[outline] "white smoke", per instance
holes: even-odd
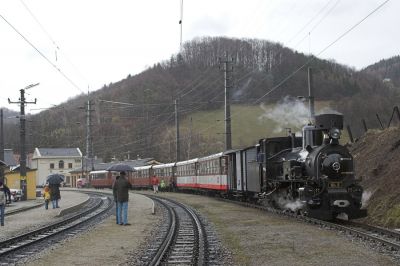
[[[341,213],[337,215],[336,218],[342,220],[348,221],[348,215],[345,213]]]
[[[366,208],[368,206],[369,200],[371,197],[373,193],[373,192],[365,190],[364,192],[363,190],[362,199],[361,198],[362,207],[360,208]]]
[[[248,88],[252,80],[252,78],[249,78],[241,87],[237,88],[232,97],[233,100],[236,100],[240,99],[240,98]]]
[[[279,133],[285,130],[285,128],[289,128],[295,127],[299,128],[308,123],[309,121],[309,111],[305,104],[301,101],[287,96],[273,108],[269,108],[263,104],[260,107],[264,110],[264,114],[263,114],[257,118],[261,121],[267,119],[274,121],[277,125],[275,129],[274,128],[274,133]]]
[[[281,209],[290,210],[294,212],[295,212],[298,210],[303,208],[305,204],[298,199],[294,200],[290,200],[279,197],[277,202],[279,206]]]

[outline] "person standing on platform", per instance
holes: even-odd
[[[115,179],[112,186],[113,192],[114,201],[116,206],[116,224],[120,224],[122,222],[120,217],[120,213],[118,209],[120,208],[118,208],[117,193],[117,188],[116,184],[117,180],[121,177],[118,175]]]
[[[166,185],[165,181],[162,179],[160,182],[160,191],[163,192],[165,191]]]
[[[127,220],[128,220],[128,208],[129,194],[129,190],[131,186],[129,182],[126,178],[126,172],[122,171],[119,178],[115,183],[117,195],[118,207],[118,212],[117,217],[120,217],[121,219],[119,222],[120,225],[130,225]]]
[[[6,196],[6,204],[10,204],[11,202],[11,192],[9,188],[6,184],[3,183],[3,186],[4,192]]]
[[[5,206],[6,206],[6,194],[4,188],[3,183],[4,182],[0,181],[0,220],[1,226],[4,226]]]
[[[52,204],[53,209],[58,208],[59,208],[59,206],[58,202],[61,198],[59,186],[61,185],[57,184],[52,184],[48,187],[50,188],[50,192]]]
[[[43,196],[45,200],[45,208],[47,211],[51,197],[50,190],[47,184],[44,188]]]
[[[154,175],[153,176],[151,179],[151,183],[153,186],[153,191],[154,193],[158,193],[158,186],[159,182],[158,178]]]

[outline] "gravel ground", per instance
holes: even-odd
[[[116,225],[114,215],[107,219],[102,223],[84,234],[68,239],[50,248],[37,256],[33,261],[23,265],[86,265],[119,265],[127,262],[125,261],[132,256],[132,252],[139,249],[141,245],[146,242],[146,237],[152,233],[153,225],[158,223],[159,215],[151,215],[152,205],[152,201],[146,197],[136,194],[131,193],[128,208],[128,222],[132,224],[131,226],[124,226]]]
[[[353,241],[337,232],[270,214],[258,210],[242,207],[231,203],[227,203],[210,198],[199,196],[170,193],[160,194],[172,198],[192,206],[205,216],[209,221],[213,223],[225,247],[231,251],[233,263],[237,265],[398,265],[391,257],[383,255],[361,243]]]
[[[217,232],[228,257],[224,261],[230,261],[229,265],[398,265],[388,256],[383,255],[372,249],[339,233],[263,212],[259,210],[251,209],[201,196],[171,193],[160,193],[159,196],[170,197],[193,207],[210,222]],[[161,212],[151,215],[152,201],[141,195],[131,194],[129,205],[129,221],[133,226],[116,226],[114,215],[86,233],[67,240],[43,252],[40,258],[26,265],[133,265],[129,261],[135,261],[147,243],[154,235],[161,218]]]

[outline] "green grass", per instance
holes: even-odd
[[[253,145],[257,143],[259,139],[268,137],[287,136],[287,131],[284,127],[290,127],[293,132],[301,132],[301,127],[289,123],[284,125],[281,131],[276,130],[281,127],[273,120],[261,117],[266,111],[262,109],[259,105],[254,106],[242,105],[231,105],[232,143],[233,148],[239,148]],[[224,143],[225,136],[224,113],[224,109],[222,108],[218,110],[208,111],[201,111],[190,115],[183,118],[180,125],[182,130],[188,132],[192,126],[192,132],[201,132],[203,136],[212,139],[216,139]],[[329,106],[329,102],[316,102],[316,112],[321,109]],[[347,142],[347,131],[344,129],[342,140]],[[263,109],[271,110],[276,106],[274,105],[266,105]]]

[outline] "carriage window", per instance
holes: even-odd
[[[227,174],[226,159],[227,158],[221,158],[221,174]]]

